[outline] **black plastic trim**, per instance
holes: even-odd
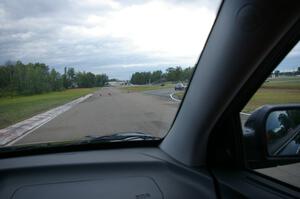
[[[84,151],[95,150],[116,149],[129,148],[154,147],[158,147],[161,142],[161,140],[151,140],[147,141],[137,141],[115,142],[103,142],[99,143],[79,144],[61,145],[57,144],[57,146],[47,146],[47,145],[35,147],[34,145],[23,146],[18,148],[10,147],[8,147],[1,149],[0,154],[0,158],[8,158],[13,157],[28,156],[45,154],[58,153],[71,152]]]

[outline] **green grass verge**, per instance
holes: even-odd
[[[29,96],[25,96],[7,97],[0,98],[0,129],[6,127],[15,123],[31,117],[37,114],[66,103],[89,93],[94,92],[97,88],[83,88],[81,89],[70,89],[63,91],[57,92],[53,92],[42,94]]]
[[[243,110],[243,112],[250,112],[263,105],[270,104],[281,104],[296,103],[300,103],[300,90],[290,89],[291,90],[283,89],[276,89],[260,88],[256,93],[251,99]]]
[[[174,95],[174,97],[176,97],[178,99],[182,100],[183,97],[185,92],[183,91],[178,91],[180,92],[176,92]]]
[[[296,103],[300,103],[300,90],[290,89],[291,90],[284,89],[280,89],[260,88],[256,93],[249,102],[243,110],[243,112],[251,112],[257,108],[263,105],[268,104],[281,104]],[[178,99],[182,99],[184,94],[184,91],[179,91],[174,94],[174,96]]]
[[[262,88],[266,88],[281,89],[293,89],[300,90],[300,77],[284,77],[282,78],[275,78],[270,80],[266,82],[262,85]]]
[[[300,103],[300,77],[280,77],[278,78],[274,78],[270,79],[263,84],[262,86],[251,99],[243,110],[243,112],[250,112],[263,105],[270,104],[281,104],[296,103]]]
[[[281,78],[277,78],[271,79],[264,83],[262,86],[251,99],[243,110],[243,112],[251,112],[255,110],[257,108],[264,105],[269,104],[283,104],[296,103],[300,103],[300,77],[279,77]],[[179,91],[174,94],[174,98],[175,97],[179,99],[183,99],[184,91]]]
[[[175,84],[165,84],[164,86],[158,85],[139,85],[129,86],[121,87],[122,90],[129,92],[141,92],[151,90],[156,90],[168,88],[174,88]]]

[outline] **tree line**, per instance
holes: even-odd
[[[300,67],[298,67],[296,71],[281,72],[280,70],[275,70],[274,73],[273,71],[271,75],[274,75],[275,77],[282,76],[296,76],[300,75]]]
[[[177,82],[180,81],[189,81],[192,75],[194,68],[195,67],[190,67],[183,69],[179,66],[175,67],[171,67],[167,69],[164,73],[160,70],[159,70],[152,72],[136,72],[131,76],[131,80],[129,81],[133,84],[142,84],[159,83],[167,81]]]
[[[59,91],[70,88],[74,88],[99,87],[104,85],[108,80],[108,76],[105,74],[94,74],[90,72],[76,72],[74,68],[70,67],[70,68],[65,67],[62,75],[53,68],[50,70],[46,64],[42,63],[31,63],[25,64],[20,61],[16,62],[8,62],[4,65],[0,65],[0,96],[19,95],[29,95],[43,93],[53,91]]]

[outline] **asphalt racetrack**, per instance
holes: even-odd
[[[173,101],[165,95],[156,95],[157,92],[137,93],[139,92],[128,92],[112,87],[107,87],[101,89],[93,94],[93,96],[73,107],[24,137],[14,144],[25,144],[62,141],[69,141],[87,138],[89,136],[99,136],[122,132],[144,132],[156,136],[161,137],[165,135],[170,127],[176,114],[179,104],[178,102]],[[166,91],[162,93],[167,93],[172,91]]]

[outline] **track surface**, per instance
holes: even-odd
[[[95,92],[93,96],[84,101],[50,121],[33,132],[18,141],[14,144],[24,144],[45,142],[54,141],[65,141],[81,139],[85,138],[87,136],[97,136],[106,135],[119,132],[144,132],[161,137],[166,134],[174,118],[179,105],[180,104],[162,96],[140,93],[128,93],[112,87],[107,87]]]

